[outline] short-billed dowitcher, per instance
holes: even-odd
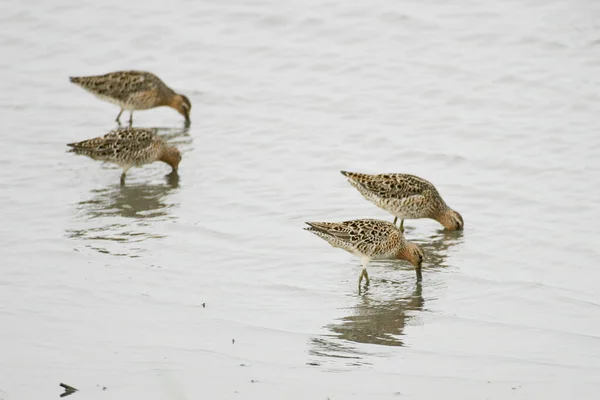
[[[417,282],[422,280],[421,266],[423,261],[424,253],[419,246],[406,240],[396,225],[386,221],[370,219],[360,219],[336,223],[326,222],[306,222],[310,226],[306,230],[313,233],[325,240],[334,247],[338,247],[353,254],[361,259],[363,269],[359,279],[359,287],[364,276],[368,285],[369,279],[366,267],[371,260],[384,259],[397,259],[409,261],[416,268]]]
[[[405,219],[412,219],[429,218],[437,221],[449,230],[461,230],[465,227],[462,216],[447,205],[433,184],[424,179],[408,174],[385,174],[373,175],[341,171],[343,175],[347,177],[350,184],[356,188],[366,199],[395,216],[394,225],[399,217],[401,219],[400,230],[404,231],[403,223]]]
[[[187,124],[190,124],[190,117],[191,103],[187,97],[176,93],[152,73],[140,71],[118,71],[98,76],[70,77],[70,81],[78,85],[102,99],[118,105],[121,109],[115,121],[120,123],[120,117],[124,110],[130,111],[129,123],[132,124],[132,115],[134,110],[144,110],[162,106],[168,106],[174,109],[184,116]]]
[[[68,144],[74,153],[88,156],[93,159],[117,164],[123,168],[120,183],[124,183],[127,171],[132,167],[137,167],[157,161],[165,162],[172,167],[172,173],[176,174],[182,157],[180,151],[175,147],[167,145],[165,141],[151,129],[126,127],[113,130],[103,136],[75,143]]]

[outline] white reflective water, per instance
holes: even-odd
[[[81,390],[72,399],[360,399],[452,397],[470,399],[595,398],[600,387],[600,302],[598,258],[600,199],[599,127],[600,3],[592,0],[463,1],[188,1],[40,1],[0,3],[0,110],[4,155],[0,159],[1,255],[0,296],[0,400],[57,398],[61,381]],[[413,269],[408,264],[374,263],[369,269],[373,284],[359,296],[356,285],[361,267],[356,259],[302,230],[304,221],[392,217],[364,200],[338,173],[340,169],[367,172],[408,172],[430,179],[467,222],[464,233],[446,233],[432,220],[407,221],[407,235],[427,251],[422,288],[415,285]],[[184,152],[179,181],[166,180],[167,166],[158,164],[130,171],[126,187],[119,186],[119,169],[67,153],[65,143],[102,135],[113,127],[118,109],[69,83],[68,77],[132,68],[152,71],[194,103],[190,129],[173,109],[136,112],[134,126],[156,127]]]

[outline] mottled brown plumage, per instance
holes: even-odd
[[[304,229],[324,239],[334,247],[338,247],[347,251],[360,258],[363,266],[363,270],[359,279],[359,287],[364,275],[369,282],[366,266],[371,260],[384,259],[396,259],[409,261],[416,269],[418,282],[422,279],[421,269],[424,253],[419,246],[406,240],[398,228],[390,222],[371,219],[360,219],[335,223],[329,222],[306,222],[310,226]]]
[[[74,153],[87,156],[93,159],[117,164],[124,169],[120,180],[124,181],[128,169],[157,161],[162,161],[170,165],[176,174],[181,159],[181,155],[178,149],[168,145],[153,129],[128,127],[114,130],[103,136],[75,143],[68,144]]]
[[[132,115],[134,110],[143,110],[163,106],[168,106],[176,110],[186,118],[186,124],[190,122],[191,103],[187,97],[176,93],[154,74],[142,71],[118,71],[98,76],[70,77],[70,81],[80,86],[100,98],[118,105],[121,109],[115,121],[120,122],[120,116],[124,110],[130,110],[130,125],[132,122]]]
[[[447,205],[433,184],[424,179],[408,174],[385,174],[373,175],[341,171],[343,175],[347,177],[350,184],[356,188],[365,198],[395,216],[394,225],[399,217],[401,221],[400,230],[403,231],[403,219],[413,219],[428,218],[436,220],[449,230],[463,230],[464,222],[462,216]]]

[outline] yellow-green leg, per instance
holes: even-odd
[[[358,285],[360,289],[360,287],[363,277],[366,279],[366,284],[367,286],[370,282],[368,274],[366,268],[363,268],[362,272],[359,278],[359,280]]]
[[[115,121],[120,124],[120,117],[122,114],[124,110],[122,109],[121,109]]]
[[[366,267],[367,267],[368,263],[369,263],[370,259],[369,257],[361,257],[361,261],[363,269],[359,278],[358,287],[359,293],[360,295],[361,289],[361,284],[363,277],[366,279],[366,285],[364,286],[368,286],[370,282]]]
[[[400,224],[399,229],[402,232],[404,232],[404,229],[403,224],[404,220],[402,219]],[[395,217],[393,223],[395,225],[396,225],[398,218],[399,217]]]

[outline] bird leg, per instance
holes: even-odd
[[[123,171],[121,175],[120,180],[121,185],[124,185],[125,183],[126,174],[128,170],[131,166],[125,166],[124,168],[123,166]]]
[[[395,217],[393,223],[395,225],[397,221],[398,217]]]
[[[124,110],[125,109],[121,109],[118,115],[117,116],[115,121],[120,124],[120,117],[122,114]]]
[[[363,268],[363,269],[359,278],[359,282],[358,285],[360,290],[360,285],[364,276],[365,280],[366,278],[366,285],[368,285],[370,281],[369,278],[366,268]]]
[[[132,126],[133,120],[132,118],[133,114],[133,110],[131,110],[130,113],[129,125]]]
[[[403,224],[404,220],[402,218],[401,223],[399,227],[399,229],[403,234],[404,230]]]

